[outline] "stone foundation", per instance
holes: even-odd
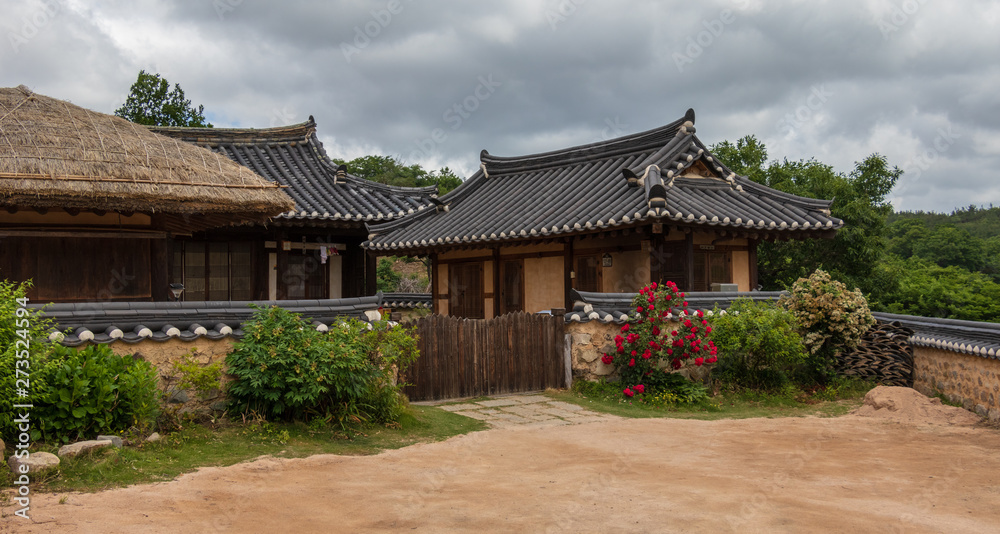
[[[979,356],[920,346],[914,346],[914,369],[915,379],[914,388],[929,397],[940,393],[951,402],[960,403],[967,409],[996,422],[1000,422],[1000,361]]]
[[[585,323],[575,322],[566,323],[566,331],[571,337],[571,361],[573,380],[597,380],[612,374],[613,366],[606,365],[600,360],[604,353],[615,353],[614,336],[619,334],[621,326],[613,323],[602,323],[598,321],[590,321]]]

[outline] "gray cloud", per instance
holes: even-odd
[[[40,92],[108,113],[121,103],[140,68],[158,72],[181,86],[217,126],[264,127],[301,121],[314,114],[330,155],[349,158],[378,151],[432,168],[449,165],[467,174],[477,168],[481,148],[501,156],[540,152],[660,126],[695,107],[701,137],[708,143],[754,134],[766,143],[773,158],[817,158],[843,172],[874,151],[908,171],[892,196],[898,208],[946,211],[969,204],[1000,203],[1000,190],[990,175],[1000,162],[999,31],[1000,3],[982,0],[958,4],[920,0],[870,0],[854,3],[736,0],[694,3],[677,1],[509,0],[486,3],[398,0],[313,2],[245,0],[158,1],[0,0],[0,85],[25,84]],[[941,151],[940,131],[950,131],[959,136]]]

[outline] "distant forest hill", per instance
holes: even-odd
[[[996,282],[1000,282],[1000,207],[984,207],[971,206],[954,210],[949,214],[919,211],[913,212],[895,212],[888,217],[886,233],[888,252],[904,259],[916,257],[929,261],[941,267],[960,267],[972,272],[979,272],[987,275]]]

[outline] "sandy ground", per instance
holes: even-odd
[[[69,494],[65,504],[58,504],[61,495],[39,495],[32,500],[33,523],[9,516],[0,520],[0,531],[40,533],[173,532],[793,532],[1000,532],[1000,430],[967,424],[974,418],[898,418],[898,411],[880,418],[877,410],[833,419],[802,418],[701,421],[659,419],[607,421],[560,427],[495,429],[367,457],[319,456],[292,460],[268,458],[225,468],[206,468],[173,481],[90,494]]]

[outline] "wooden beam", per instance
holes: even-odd
[[[572,288],[572,278],[571,274],[573,269],[573,238],[568,238],[564,245],[564,292],[565,308],[569,310],[573,309],[573,304],[571,292]]]
[[[492,277],[493,281],[493,317],[500,317],[500,300],[501,290],[500,285],[501,281],[500,272],[500,253],[499,246],[495,246],[493,249],[492,261],[493,265]]]
[[[439,280],[438,277],[438,262],[436,253],[432,253],[428,255],[430,259],[431,278],[431,293],[432,299],[431,312],[435,314],[439,314],[441,313],[438,307]]]
[[[687,286],[686,291],[690,292],[694,290],[694,247],[693,232],[690,232],[690,227],[685,229],[689,231],[685,235],[685,245],[686,267]]]
[[[130,231],[126,230],[106,231],[68,230],[22,230],[0,229],[0,237],[71,238],[103,238],[126,239],[166,239],[168,234],[166,231],[154,231],[142,230]]]
[[[759,241],[755,240],[751,240],[748,244],[749,248],[749,257],[750,279],[750,290],[752,291],[756,289],[759,283],[758,276],[758,249]]]

